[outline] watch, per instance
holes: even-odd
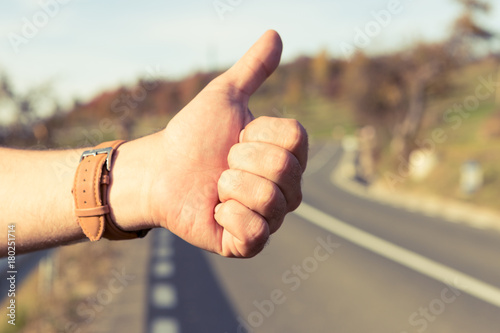
[[[112,167],[113,155],[114,151],[126,141],[120,140],[102,143],[90,150],[83,152],[78,166],[76,172],[72,192],[74,198],[77,221],[86,236],[92,241],[97,241],[103,237],[112,240],[121,240],[138,238],[142,238],[148,233],[150,229],[135,231],[125,231],[119,228],[110,216],[110,209],[108,201],[108,191],[110,183],[110,172]]]

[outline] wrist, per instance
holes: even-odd
[[[148,164],[151,153],[148,149],[152,144],[150,136],[122,144],[114,153],[111,171],[111,182],[108,194],[111,217],[118,227],[125,231],[133,231],[151,228],[155,227],[154,222],[151,217],[149,206],[150,206],[150,191],[152,180],[152,174]]]

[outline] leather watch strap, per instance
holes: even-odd
[[[118,140],[116,141],[102,143],[94,148],[83,153],[75,175],[74,183],[72,192],[74,197],[77,220],[85,235],[92,241],[96,241],[103,237],[112,240],[132,239],[145,236],[149,230],[144,230],[129,232],[120,229],[112,220],[110,216],[110,208],[108,204],[108,188],[110,184],[110,175],[113,153],[124,141]]]

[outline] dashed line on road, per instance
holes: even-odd
[[[158,247],[156,251],[156,256],[159,258],[164,258],[169,257],[173,255],[173,249],[168,247]]]
[[[500,289],[454,269],[437,262],[404,248],[389,242],[350,225],[311,206],[303,202],[294,213],[304,219],[353,243],[359,246],[393,261],[429,277],[453,287],[495,306],[500,307]]]
[[[168,314],[177,307],[178,301],[177,288],[167,281],[174,276],[176,270],[172,258],[174,254],[173,239],[173,235],[166,230],[158,230],[155,235],[156,237],[156,250],[155,248],[151,269],[151,273],[155,280],[151,286],[150,293],[151,309],[158,311],[163,314],[152,319],[149,329],[149,333],[176,333],[181,332],[180,323],[176,318]]]
[[[172,318],[160,318],[162,319],[157,319],[153,322],[152,326],[151,333],[176,333],[180,332],[180,329],[178,321]]]
[[[154,266],[153,270],[155,277],[160,278],[167,278],[173,276],[175,272],[175,267],[172,262],[168,261],[164,262],[157,262]]]
[[[177,293],[175,287],[167,283],[158,283],[153,286],[152,291],[152,300],[154,304],[157,308],[172,308],[176,307],[177,303]]]

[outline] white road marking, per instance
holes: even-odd
[[[178,323],[176,319],[170,318],[161,318],[153,321],[152,326],[151,332],[154,333],[176,333],[180,332],[180,328]]]
[[[164,258],[172,256],[174,252],[174,249],[170,247],[159,247],[156,249],[156,253],[155,253],[158,258]]]
[[[172,243],[174,239],[171,233],[166,230],[159,230],[156,236],[156,248],[153,252],[157,258],[152,268],[152,274],[159,279],[170,279],[175,273],[175,264],[167,258],[174,256],[175,251]],[[162,282],[157,282],[152,285],[150,299],[152,308],[163,309],[174,309],[178,303],[177,290],[173,284]],[[161,317],[152,320],[150,333],[176,333],[181,332],[179,321],[173,317]]]
[[[152,300],[154,305],[159,308],[174,308],[177,304],[177,293],[175,287],[169,284],[165,283],[157,283],[152,289]]]
[[[169,261],[165,262],[157,262],[154,266],[154,275],[158,278],[167,278],[173,276],[175,272],[175,267],[173,263]]]
[[[500,289],[461,272],[394,244],[370,234],[362,230],[352,226],[337,219],[303,202],[294,213],[306,220],[347,240],[357,245],[373,252],[436,280],[463,291],[479,299],[496,306],[500,308]]]

